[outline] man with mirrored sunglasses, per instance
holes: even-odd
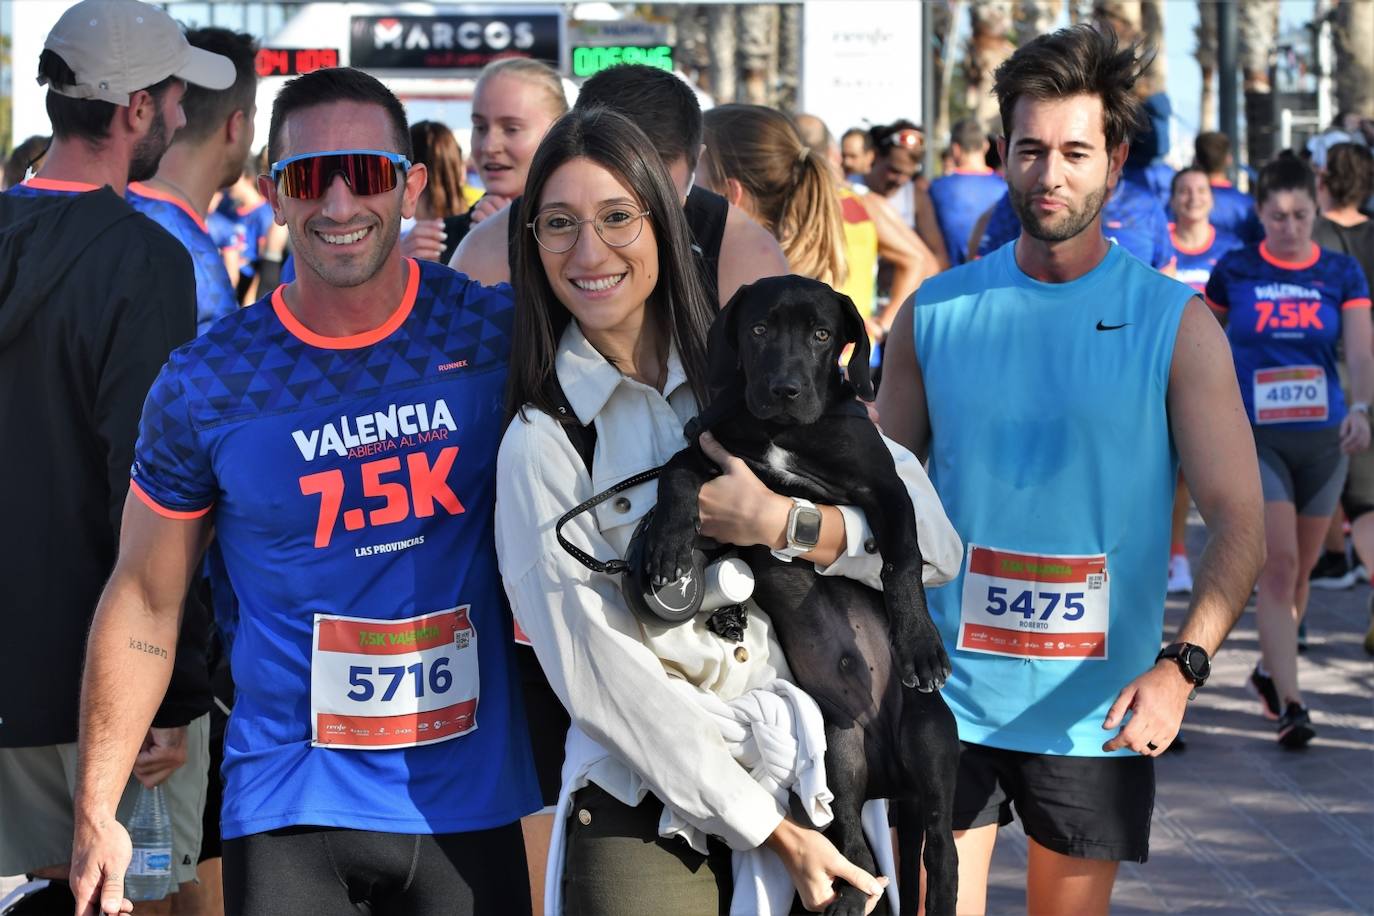
[[[411,215],[427,178],[423,165],[412,165],[403,108],[373,77],[345,68],[319,71],[288,82],[275,101],[269,138],[270,173],[258,182],[295,246],[298,278],[174,352],[145,404],[124,520],[124,550],[96,614],[85,681],[82,748],[92,760],[119,755],[137,737],[167,676],[160,652],[129,652],[127,645],[171,647],[178,599],[212,524],[241,608],[232,664],[238,695],[226,738],[223,822],[226,911],[242,913],[372,910],[402,913],[529,913],[520,817],[539,805],[512,654],[511,624],[499,581],[493,540],[494,478],[512,310],[509,287],[484,288],[441,265],[404,258],[397,247],[400,219]],[[127,840],[113,827],[77,846],[91,873],[109,878],[127,862]],[[105,910],[118,908],[117,894],[106,894]]]

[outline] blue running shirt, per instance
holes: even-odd
[[[1112,735],[1100,726],[1121,688],[1153,666],[1162,633],[1171,508],[1178,469],[1165,403],[1177,328],[1192,291],[1112,245],[1100,265],[1071,283],[1045,284],[1027,277],[1016,263],[1013,242],[985,257],[927,280],[915,296],[914,339],[930,412],[930,477],[967,551],[960,577],[928,592],[931,611],[951,658],[953,671],[943,691],[964,741],[1031,753],[1102,757],[1102,744]]]
[[[935,209],[935,215],[945,241],[951,266],[958,266],[968,259],[967,243],[977,219],[1006,193],[1006,180],[991,170],[979,171],[966,171],[957,169],[931,182],[929,193]]]
[[[229,194],[224,194],[216,211],[222,217],[234,226],[234,243],[241,259],[241,274],[252,277],[255,271],[255,265],[261,256],[263,245],[274,218],[270,204],[264,201],[256,206],[245,209],[239,209]]]
[[[1336,367],[1343,310],[1370,308],[1369,287],[1358,262],[1347,255],[1322,249],[1313,241],[1309,257],[1300,262],[1286,262],[1274,257],[1263,242],[1230,252],[1219,261],[1206,286],[1207,302],[1227,316],[1227,329],[1241,392],[1251,424],[1297,429],[1318,429],[1339,425],[1347,411]]]
[[[197,300],[197,334],[202,333],[215,321],[237,310],[238,302],[218,247],[209,232],[206,222],[183,201],[144,183],[136,182],[128,184],[125,196],[130,205],[156,222],[183,244],[191,254],[195,273]]]
[[[1264,230],[1257,216],[1255,204],[1251,196],[1235,188],[1230,182],[1213,180],[1211,186],[1213,197],[1213,207],[1208,220],[1221,231],[1231,234],[1247,244],[1257,243],[1264,238]]]
[[[1171,239],[1178,258],[1175,279],[1188,285],[1200,294],[1204,293],[1207,281],[1220,258],[1228,252],[1240,247],[1242,243],[1236,237],[1210,226],[1207,242],[1198,249],[1183,248],[1174,232],[1174,224],[1169,224]]]
[[[1132,183],[1122,181],[1103,206],[1101,226],[1103,235],[1152,267],[1163,270],[1176,261],[1164,210],[1149,191]],[[996,204],[980,242],[978,252],[980,257],[999,248],[1020,236],[1021,226],[1008,195],[1004,195]]]
[[[284,304],[282,290],[220,322],[173,353],[145,402],[130,491],[160,514],[183,519],[211,514],[240,612],[231,660],[238,695],[225,739],[223,829],[225,839],[305,823],[408,834],[471,831],[509,823],[540,806],[511,649],[511,619],[499,579],[494,543],[495,460],[504,425],[502,401],[513,312],[509,287],[484,288],[438,264],[408,260],[408,289],[392,317],[376,330],[346,338],[324,338],[301,325]]]

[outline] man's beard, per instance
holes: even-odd
[[[147,134],[136,144],[129,167],[128,178],[129,182],[145,181],[154,177],[161,159],[170,145],[165,119],[160,106]]]
[[[1082,233],[1100,214],[1107,195],[1107,185],[1089,194],[1077,209],[1065,201],[1065,212],[1048,215],[1059,218],[1059,222],[1053,224],[1035,212],[1033,200],[1035,192],[1021,193],[1009,185],[1010,200],[1024,230],[1032,237],[1040,241],[1053,242],[1066,241]]]

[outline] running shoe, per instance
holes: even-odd
[[[1352,587],[1356,580],[1356,574],[1343,551],[1326,551],[1316,563],[1309,576],[1310,587],[1326,590],[1343,590]]]
[[[1167,590],[1169,594],[1188,594],[1192,592],[1193,586],[1190,564],[1187,555],[1178,554],[1170,557]]]
[[[1315,731],[1307,708],[1295,702],[1289,702],[1283,714],[1278,720],[1277,733],[1277,741],[1286,748],[1297,749],[1305,746],[1315,737]]]
[[[1266,719],[1275,720],[1280,719],[1281,703],[1276,687],[1272,678],[1262,672],[1257,664],[1249,678],[1248,685],[1260,700],[1262,705],[1262,713]]]

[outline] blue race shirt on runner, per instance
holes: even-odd
[[[1247,244],[1260,242],[1264,236],[1264,230],[1258,219],[1253,198],[1226,181],[1212,180],[1213,209],[1209,215],[1209,221],[1221,231],[1229,233]]]
[[[218,246],[211,236],[206,222],[182,200],[139,181],[128,184],[125,196],[130,205],[156,222],[182,243],[191,255],[194,267],[197,299],[197,334],[202,333],[216,320],[237,310],[238,302]]]
[[[1172,243],[1178,256],[1175,279],[1188,285],[1199,294],[1204,293],[1207,281],[1222,256],[1242,245],[1241,241],[1228,233],[1217,230],[1215,226],[1209,225],[1207,239],[1203,245],[1193,250],[1183,247],[1174,232],[1174,223],[1169,225]]]
[[[1102,234],[1154,268],[1163,270],[1176,262],[1169,231],[1167,217],[1162,207],[1149,191],[1135,184],[1123,181],[1104,204],[1102,211]],[[1021,225],[1008,195],[1004,195],[995,205],[977,249],[980,256],[999,248],[1020,236]]]
[[[975,223],[1006,191],[1005,179],[991,170],[975,171],[956,169],[931,182],[929,193],[934,206],[936,218],[945,242],[951,266],[958,266],[968,259],[967,245]]]
[[[1100,265],[1071,283],[1046,284],[1027,277],[1015,262],[1015,242],[984,258],[928,279],[917,293],[914,320],[915,347],[930,408],[930,477],[967,551],[960,577],[927,593],[954,669],[943,691],[964,741],[1032,753],[1098,757],[1111,734],[1100,726],[1121,688],[1153,665],[1162,633],[1171,508],[1178,466],[1165,406],[1176,333],[1191,290],[1112,245]]]
[[[322,338],[296,321],[279,290],[175,351],[150,392],[141,423],[130,490],[155,511],[177,519],[210,515],[240,609],[231,662],[238,691],[225,742],[223,836],[231,838],[293,825],[322,825],[400,833],[466,832],[509,823],[539,806],[511,645],[511,619],[499,580],[493,528],[496,456],[504,425],[502,403],[513,317],[509,287],[485,288],[438,264],[408,260],[406,295],[391,317],[376,330],[347,338]]]
[[[1291,429],[1319,429],[1338,425],[1344,419],[1346,407],[1336,365],[1344,309],[1370,308],[1369,288],[1357,260],[1347,255],[1322,249],[1313,241],[1309,256],[1299,262],[1286,262],[1271,255],[1265,241],[1230,252],[1219,261],[1205,288],[1211,306],[1227,314],[1226,328],[1244,403],[1252,425],[1278,425]]]

